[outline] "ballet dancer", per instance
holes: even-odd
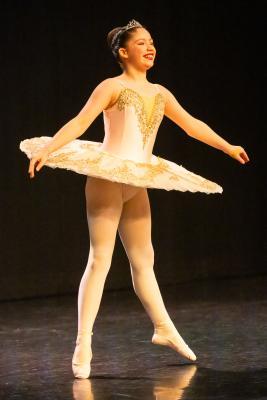
[[[174,163],[152,154],[153,147],[159,126],[164,115],[180,127],[190,136],[225,153],[242,164],[250,161],[243,147],[229,143],[217,134],[205,123],[189,114],[179,103],[171,92],[162,85],[150,82],[147,78],[147,71],[153,67],[156,55],[156,49],[149,30],[134,19],[126,25],[112,29],[107,36],[107,41],[114,56],[122,70],[120,75],[103,80],[93,91],[84,106],[76,116],[67,123],[53,136],[25,139],[20,145],[20,149],[25,152],[30,160],[28,172],[31,179],[44,165],[54,168],[68,169],[87,176],[85,189],[87,218],[90,240],[88,261],[79,286],[78,297],[78,321],[76,345],[72,359],[72,368],[74,377],[84,379],[90,377],[92,353],[92,337],[94,324],[100,305],[106,278],[110,268],[117,230],[129,260],[134,290],[151,320],[154,329],[152,339],[153,344],[168,346],[190,361],[195,361],[197,357],[180,335],[165,307],[154,271],[154,250],[151,239],[151,212],[147,188],[212,193],[222,193],[221,186]],[[102,143],[88,141],[77,139],[85,132],[95,119],[103,111],[105,135]]]

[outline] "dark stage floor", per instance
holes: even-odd
[[[75,344],[77,315],[76,310],[76,297],[69,296],[0,303],[1,332],[0,399],[10,399],[55,400],[59,399],[94,400],[132,399],[145,400],[168,400],[267,399],[267,277],[254,278],[232,279],[190,283],[161,288],[165,302],[178,330],[198,357],[197,362],[191,364],[169,348],[156,346],[151,343],[152,325],[133,290],[126,291],[105,292],[94,329],[92,370],[90,379],[77,380],[72,377],[71,360]]]

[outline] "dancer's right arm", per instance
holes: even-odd
[[[40,170],[49,156],[49,154],[82,135],[88,128],[100,113],[111,104],[114,102],[114,97],[116,97],[116,93],[114,81],[112,78],[108,78],[100,83],[94,90],[84,106],[76,116],[68,122],[53,136],[52,140],[39,151],[30,161],[28,172],[31,178],[34,177],[34,172],[35,164],[38,163],[36,171]]]

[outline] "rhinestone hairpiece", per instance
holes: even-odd
[[[126,25],[126,29],[124,30],[126,30],[136,27],[142,27],[142,25],[137,21],[133,19]]]
[[[113,52],[115,52],[117,51],[116,46],[117,48],[117,43],[116,43],[118,39],[121,35],[123,33],[128,30],[132,28],[138,27],[142,27],[142,25],[137,21],[133,19],[132,20],[128,22],[128,24],[120,29],[114,36],[111,45],[112,50],[113,48]]]

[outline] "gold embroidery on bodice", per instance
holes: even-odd
[[[153,133],[154,129],[158,128],[164,114],[165,101],[163,96],[160,92],[155,95],[152,110],[149,117],[146,110],[145,103],[143,97],[139,93],[134,90],[129,88],[124,88],[120,93],[118,100],[117,99],[118,108],[120,111],[124,109],[125,106],[134,106],[135,110],[138,120],[140,130],[142,134],[143,144],[143,148],[144,148],[149,138]]]

